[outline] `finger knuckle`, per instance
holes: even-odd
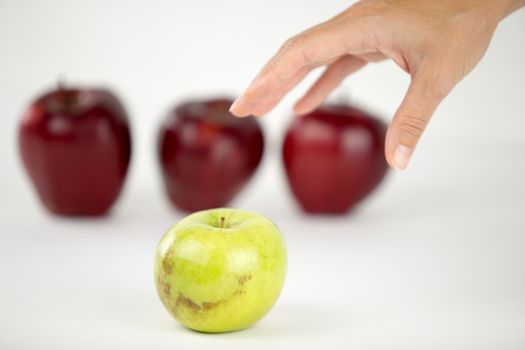
[[[400,136],[405,142],[409,143],[409,146],[413,146],[417,141],[426,128],[429,121],[421,117],[408,115],[402,118],[400,122],[399,128]]]
[[[351,6],[347,11],[353,16],[364,16],[366,17],[376,15],[380,15],[391,11],[391,6],[388,1],[378,0],[373,1],[360,1]]]
[[[316,58],[315,56],[315,52],[309,49],[306,43],[307,41],[307,34],[301,33],[287,40],[283,45],[281,49],[281,55],[287,57],[291,69],[296,69],[304,65],[308,65],[314,63]]]
[[[305,37],[304,34],[298,34],[286,40],[282,47],[283,52],[284,51],[293,51],[300,48],[304,45],[305,41]]]

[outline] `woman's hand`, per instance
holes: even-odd
[[[255,115],[259,116],[267,113],[314,68],[327,65],[325,72],[303,97],[296,103],[294,109],[296,113],[303,114],[315,109],[347,76],[371,62],[392,59],[398,66],[411,75],[411,83],[401,104],[395,114],[388,131],[385,144],[385,156],[390,165],[398,170],[406,168],[416,145],[436,108],[458,82],[475,67],[482,57],[500,20],[513,11],[525,4],[524,0],[364,0],[355,4],[342,13],[287,40],[277,53],[266,65],[242,95],[232,105],[231,112],[238,116]]]

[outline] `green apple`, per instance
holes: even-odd
[[[166,232],[158,245],[155,263],[155,280],[158,294],[169,313],[177,320],[187,327],[197,331],[214,333],[240,330],[253,324],[264,316],[277,300],[284,282],[287,262],[284,240],[278,228],[268,219],[257,213],[234,209],[222,208],[196,212],[184,218]]]

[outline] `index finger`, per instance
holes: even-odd
[[[351,21],[331,20],[309,29],[287,40],[265,66],[241,96],[235,101],[230,110],[235,115],[242,116],[251,114],[261,102],[270,96],[272,92],[286,84],[298,71],[306,67],[314,68],[332,61],[345,54],[350,53],[356,54],[370,52],[375,50],[371,42],[366,38],[363,20],[357,18]]]

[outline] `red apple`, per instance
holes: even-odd
[[[347,211],[368,195],[383,179],[388,168],[384,155],[384,143],[386,126],[383,122],[356,108],[346,105],[327,105],[308,114],[294,119],[287,132],[283,147],[283,158],[287,177],[292,193],[306,212],[317,213],[343,213]]]
[[[128,118],[122,104],[110,91],[99,89],[65,88],[60,87],[37,98],[29,107],[23,116],[19,130],[19,148],[24,165],[43,204],[53,213],[65,215],[101,215],[106,213],[120,193],[127,171],[131,153],[131,142]]]
[[[169,198],[173,204],[181,210],[190,212],[224,206],[239,192],[255,172],[262,158],[264,143],[262,130],[258,122],[254,117],[238,118],[228,112],[232,101],[228,99],[217,99],[208,101],[195,101],[184,103],[170,112],[160,130],[159,157],[166,190]]]

